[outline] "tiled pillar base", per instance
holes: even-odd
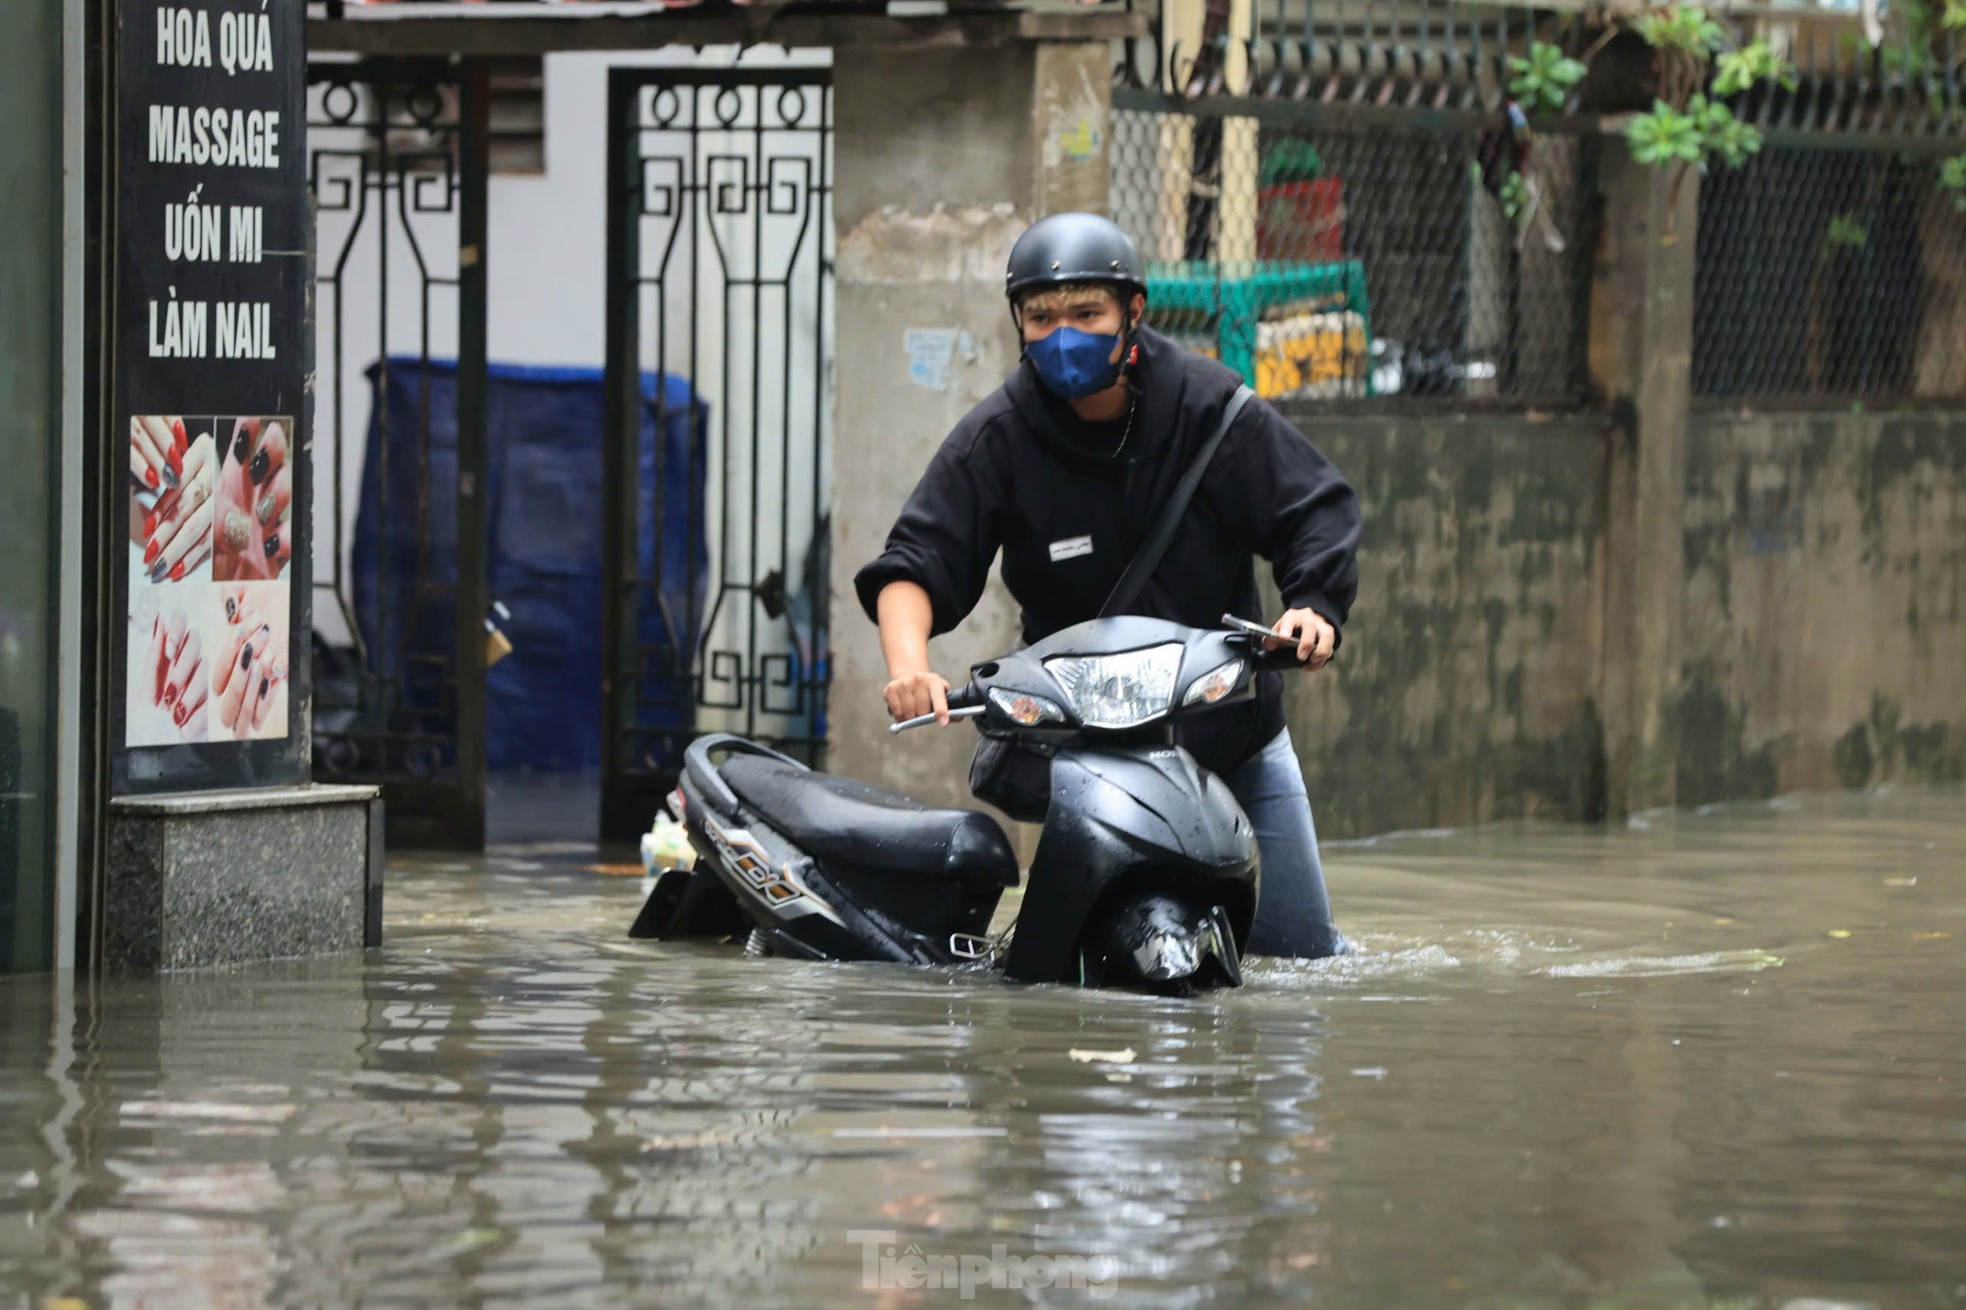
[[[104,915],[105,965],[112,969],[183,969],[300,956],[353,952],[380,944],[383,872],[382,803],[374,787],[315,785],[123,798],[111,803]]]

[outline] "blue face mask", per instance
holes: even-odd
[[[1122,341],[1121,334],[1101,335],[1090,334],[1068,326],[1060,326],[1047,336],[1026,346],[1026,352],[1043,385],[1063,399],[1083,398],[1107,389],[1117,381],[1121,370],[1121,362],[1114,359]]]

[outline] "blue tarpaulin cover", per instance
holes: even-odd
[[[500,626],[515,649],[488,673],[487,752],[491,770],[583,771],[598,768],[602,751],[604,432],[603,374],[598,370],[493,364],[487,381],[487,507],[489,593],[511,611]],[[403,688],[399,705],[421,733],[449,737],[455,732],[441,687],[454,645],[456,568],[456,364],[409,357],[371,365],[372,405],[352,552],[355,621],[368,648],[368,671]],[[639,606],[644,669],[688,669],[697,639],[707,574],[705,497],[707,413],[683,377],[642,375],[638,572],[661,586]],[[688,728],[691,718],[690,682],[684,676],[644,676],[638,726]],[[419,487],[431,488],[427,523],[420,533],[416,507]]]

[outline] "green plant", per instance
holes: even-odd
[[[1939,187],[1951,193],[1956,209],[1966,213],[1966,153],[1946,159],[1940,167]]]
[[[1853,49],[1867,57],[1876,56],[1887,79],[1911,82],[1958,72],[1961,62],[1947,34],[1966,27],[1966,0],[1939,0],[1937,7],[1925,0],[1891,0],[1885,17],[1894,33],[1884,36],[1881,24],[1878,30],[1881,39],[1877,42],[1849,33],[1839,43],[1839,52],[1846,53]]]
[[[1695,95],[1689,103],[1689,109],[1699,126],[1702,150],[1702,162],[1717,157],[1730,167],[1738,167],[1762,147],[1763,137],[1758,129],[1737,119],[1727,105],[1718,101],[1708,102],[1705,97]]]
[[[1884,74],[1890,78],[1910,81],[1919,79],[1936,70],[1937,61],[1933,54],[1934,28],[1932,8],[1922,0],[1898,0],[1892,7],[1903,28],[1903,41],[1886,40],[1881,46],[1874,46],[1867,40],[1859,41],[1859,49],[1865,54],[1878,53]]]
[[[1760,131],[1736,119],[1727,105],[1694,94],[1682,110],[1657,100],[1651,112],[1634,120],[1628,131],[1628,140],[1634,159],[1647,164],[1703,164],[1715,157],[1730,166],[1738,166],[1763,145]]]
[[[1559,47],[1536,40],[1530,44],[1528,58],[1511,56],[1508,62],[1514,75],[1510,82],[1510,91],[1528,113],[1544,110],[1554,111],[1562,108],[1571,91],[1588,71],[1583,61],[1565,56]]]
[[[1628,142],[1634,159],[1643,164],[1660,165],[1675,161],[1694,162],[1701,157],[1701,141],[1699,125],[1693,118],[1662,101],[1655,101],[1652,111],[1633,120],[1628,129]]]
[[[1825,229],[1824,242],[1826,249],[1847,248],[1861,248],[1867,244],[1867,231],[1863,224],[1850,214],[1839,214],[1832,217]]]
[[[1498,196],[1503,212],[1511,222],[1519,225],[1527,211],[1529,196],[1527,184],[1521,173],[1512,170],[1503,181]]]
[[[1716,74],[1712,89],[1716,96],[1731,96],[1746,92],[1758,81],[1767,80],[1793,92],[1797,85],[1792,69],[1779,57],[1775,55],[1764,39],[1758,38],[1739,50],[1721,52],[1715,62]]]
[[[1703,60],[1712,54],[1725,48],[1727,37],[1725,30],[1699,7],[1673,5],[1660,10],[1649,11],[1640,15],[1635,26],[1642,38],[1656,49],[1677,51]]]
[[[1687,169],[1720,163],[1737,168],[1761,148],[1764,139],[1756,128],[1738,119],[1724,98],[1742,94],[1763,82],[1794,88],[1792,69],[1761,39],[1733,49],[1727,31],[1698,6],[1672,5],[1623,21],[1653,48],[1658,93],[1651,111],[1633,121],[1626,135],[1634,158],[1642,163],[1674,168],[1671,202],[1675,203]]]

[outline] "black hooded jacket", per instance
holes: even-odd
[[[912,580],[929,593],[936,636],[955,627],[977,604],[1000,548],[1004,581],[1021,606],[1027,644],[1097,615],[1241,381],[1235,373],[1143,327],[1133,381],[1140,394],[1132,432],[1114,458],[1125,424],[1088,424],[1044,388],[1027,362],[956,425],[903,508],[880,555],[855,576],[856,591],[869,617],[877,619],[877,596],[892,581]],[[1360,512],[1354,490],[1335,467],[1267,403],[1257,398],[1239,414],[1213,459],[1162,561],[1131,611],[1196,627],[1215,627],[1224,612],[1263,622],[1252,557],[1270,559],[1286,607],[1313,609],[1337,626],[1345,622],[1356,593]],[[1196,718],[1183,725],[1181,740],[1206,768],[1229,773],[1261,749],[1283,726],[1281,675],[1265,675],[1257,700],[1246,706]]]

